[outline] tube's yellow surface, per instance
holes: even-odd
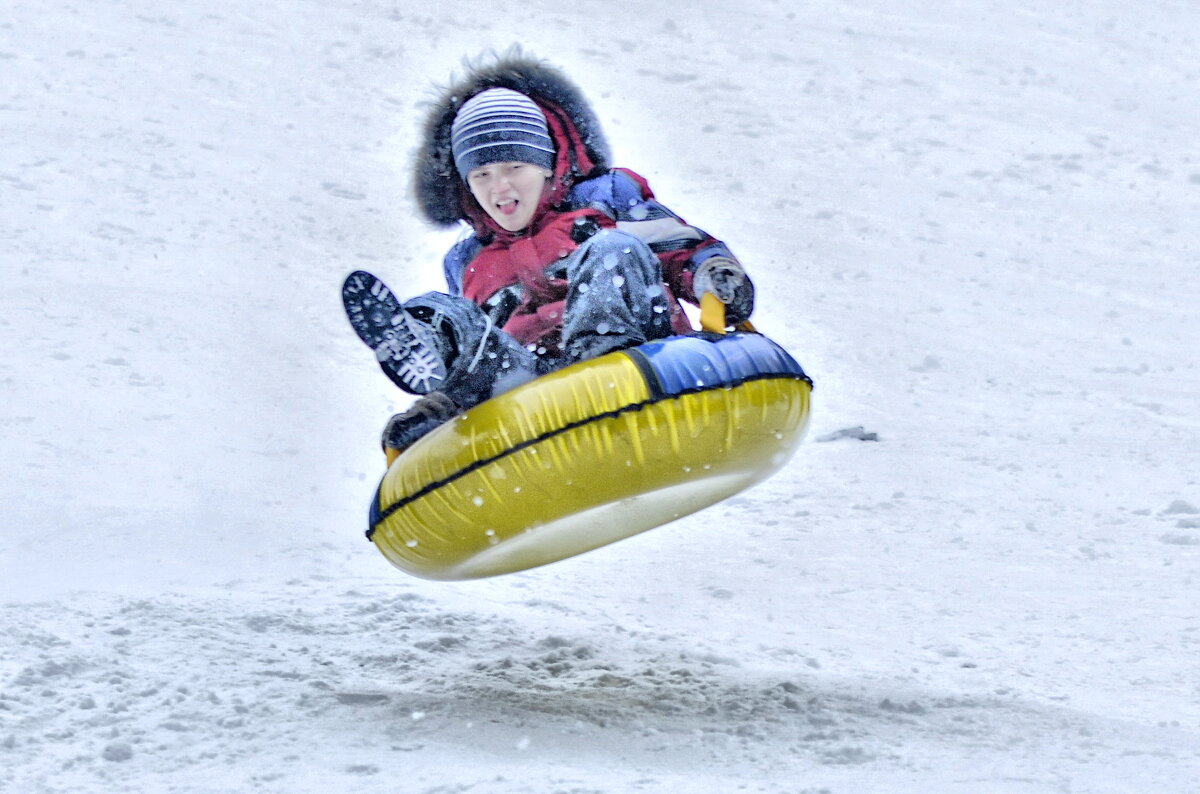
[[[485,402],[419,440],[390,467],[380,487],[372,541],[394,565],[414,575],[434,579],[466,579],[513,572],[572,556],[651,528],[709,506],[769,476],[791,457],[808,423],[811,383],[794,377],[767,377],[655,400],[633,358],[620,351],[553,373]]]

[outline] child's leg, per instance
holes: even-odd
[[[437,328],[449,342],[452,353],[444,359],[447,371],[444,383],[439,389],[465,409],[531,380],[539,374],[536,356],[494,324],[481,308],[468,299],[432,292],[407,300],[402,306],[405,311],[432,328]]]
[[[394,455],[460,412],[539,375],[536,356],[498,328],[473,302],[439,293],[427,293],[402,304],[385,284],[370,274],[360,270],[348,277],[343,287],[343,300],[348,318],[361,339],[374,350],[381,367],[392,381],[409,393],[422,395],[407,411],[393,416],[384,430],[382,442],[391,462]]]
[[[345,311],[352,326],[364,343],[373,350],[381,367],[391,380],[407,392],[426,395],[441,388],[447,377],[446,361],[451,353],[446,338],[432,327],[419,321],[411,314],[403,310],[396,295],[378,278],[364,271],[357,271],[349,275],[343,285],[342,294]]]
[[[563,331],[563,348],[569,358],[575,361],[671,335],[670,313],[659,260],[642,240],[619,231],[607,229],[599,232],[581,245],[566,261],[568,288]]]
[[[402,303],[385,284],[369,273],[358,271],[348,277],[343,287],[343,301],[350,322],[362,340],[374,350],[381,367],[391,380],[406,392],[422,395],[441,391],[463,408],[468,408],[538,375],[536,357],[510,336],[496,327],[482,310],[471,301],[432,292]]]

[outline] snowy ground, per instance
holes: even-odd
[[[832,3],[588,4],[584,13],[541,0],[511,6],[329,1],[16,3],[0,10],[0,460],[0,790],[7,792],[1014,792],[1200,792],[1200,359],[1199,7],[1187,2]],[[360,266],[414,291],[436,287],[445,238],[415,221],[406,178],[427,90],[468,55],[518,40],[565,68],[590,94],[622,163],[645,174],[668,205],[729,242],[758,278],[761,328],[792,349],[818,382],[811,439],[777,478],[708,512],[567,562],[497,579],[448,585],[394,572],[361,536],[380,464],[377,429],[405,401],[378,372],[340,314],[339,284]],[[879,440],[820,440],[857,425]]]

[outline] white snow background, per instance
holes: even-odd
[[[0,791],[9,792],[1187,792],[1200,791],[1200,370],[1200,7],[1191,2],[788,2],[443,4],[346,0],[9,2],[0,12]],[[469,56],[517,42],[564,68],[592,99],[621,164],[645,174],[665,204],[730,243],[759,285],[758,326],[794,352],[816,381],[813,429],[793,462],[771,481],[707,511],[593,553],[525,573],[469,583],[430,583],[393,570],[361,535],[382,462],[376,439],[385,418],[409,402],[380,373],[342,316],[339,287],[346,272],[365,267],[407,293],[437,288],[448,237],[416,220],[408,173],[430,91]]]

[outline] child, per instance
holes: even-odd
[[[423,396],[407,411],[393,417],[384,430],[383,446],[392,455],[461,411],[546,372],[609,352],[692,329],[678,299],[696,302],[708,291],[724,302],[730,326],[748,319],[754,305],[754,288],[740,265],[723,243],[689,225],[658,203],[646,182],[634,172],[611,168],[608,146],[596,118],[577,87],[553,67],[515,51],[476,69],[445,93],[429,115],[417,163],[416,198],[426,218],[437,225],[467,224],[471,230],[444,258],[448,293],[428,293],[401,303],[382,282],[361,270],[347,278],[342,295],[352,326],[375,353],[384,372],[404,391]]]

